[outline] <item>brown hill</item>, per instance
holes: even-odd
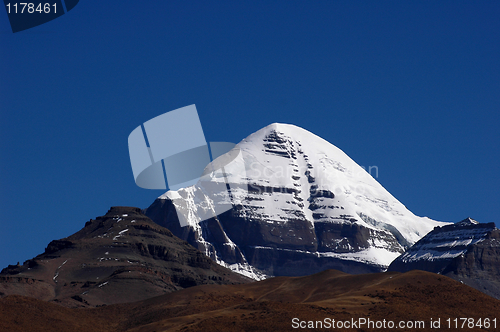
[[[458,325],[462,325],[461,317],[471,318],[476,325],[480,318],[482,325],[488,317],[490,326],[482,329],[478,326],[464,329],[469,331],[494,330],[500,327],[500,301],[449,278],[428,272],[419,271],[350,275],[334,270],[328,270],[308,277],[278,277],[248,284],[232,285],[205,285],[193,287],[135,303],[120,304],[90,309],[68,309],[47,302],[16,296],[10,296],[0,300],[0,331],[44,331],[48,330],[69,331],[222,331],[282,331],[293,330],[292,323],[307,325],[310,320],[319,327],[319,321],[326,325],[332,320],[358,322],[352,331],[386,331],[390,323],[423,321],[424,326],[419,331],[436,331],[430,326],[431,318],[435,323],[440,319],[441,329],[448,329],[447,318],[458,319]],[[359,326],[359,318],[382,325],[385,318],[387,328],[370,328],[367,324]],[[398,328],[399,331],[417,331],[415,324],[412,328]]]
[[[220,266],[184,241],[176,237],[168,230],[154,223],[137,208],[127,207],[112,207],[106,215],[87,222],[82,230],[66,238],[50,242],[44,253],[26,262],[21,266],[9,266],[0,272],[0,297],[15,294],[33,297],[41,300],[57,302],[69,307],[91,306],[138,301],[192,286],[203,284],[230,284],[248,282],[249,280]]]

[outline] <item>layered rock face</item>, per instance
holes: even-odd
[[[230,284],[246,282],[250,280],[218,265],[186,242],[176,237],[168,230],[154,223],[137,208],[127,207],[113,207],[103,216],[87,222],[82,230],[66,238],[50,242],[44,253],[27,261],[22,265],[11,265],[0,272],[0,296],[16,294],[33,297],[43,300],[57,302],[70,307],[93,306],[142,300],[188,287],[203,284]]]
[[[427,218],[417,217],[391,195],[362,167],[358,165],[341,150],[314,134],[292,125],[272,124],[247,137],[229,153],[221,167],[220,158],[207,167],[207,172],[198,185],[164,193],[144,212],[154,221],[188,242],[222,265],[256,279],[262,279],[265,275],[282,276],[306,275],[328,269],[336,269],[350,273],[360,273],[384,271],[390,262],[437,225],[445,224]]]
[[[437,227],[389,265],[389,270],[403,272],[418,269],[445,275],[475,288],[489,295],[500,299],[500,230],[496,229],[495,223],[479,223],[470,217],[458,223],[441,227]]]

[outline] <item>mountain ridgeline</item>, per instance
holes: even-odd
[[[500,232],[493,223],[481,224],[469,218],[455,224],[440,222],[416,216],[382,187],[373,177],[338,148],[306,130],[290,125],[272,124],[251,135],[207,166],[197,185],[162,194],[145,211],[132,207],[112,207],[105,215],[86,222],[83,228],[71,236],[50,242],[43,253],[20,264],[7,266],[0,273],[0,330],[154,331],[159,330],[221,331],[248,330],[287,330],[295,317],[310,319],[368,317],[372,319],[423,320],[429,322],[431,318],[465,317],[497,324],[500,294]],[[84,307],[95,307],[91,310],[76,310]]]

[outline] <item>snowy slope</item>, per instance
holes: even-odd
[[[448,260],[465,254],[469,247],[473,245],[484,241],[495,228],[494,223],[481,224],[471,218],[467,218],[459,223],[436,229],[429,233],[397,259],[403,264],[414,263],[421,261],[425,262],[430,261]]]
[[[178,223],[192,230],[198,247],[220,263],[227,266],[237,263],[245,265],[256,266],[270,274],[301,274],[289,267],[289,259],[304,259],[309,256],[314,257],[314,263],[307,262],[319,268],[332,265],[324,264],[328,259],[332,262],[349,261],[364,264],[382,271],[397,257],[436,226],[447,224],[416,216],[379,184],[372,176],[338,148],[321,138],[301,128],[291,125],[275,123],[263,128],[240,142],[228,155],[220,157],[207,167],[207,173],[197,185],[175,191],[170,191],[159,197],[158,201],[165,200],[172,204],[158,202],[148,209],[153,220],[172,229],[171,222],[159,216],[159,206],[174,206],[179,216]],[[295,255],[281,256],[270,265],[264,261],[265,257],[281,255],[286,251],[293,251]],[[214,221],[222,234],[214,240]],[[352,265],[341,265],[340,269],[349,270]],[[207,227],[206,219],[212,220]],[[180,233],[187,234],[185,228]],[[228,183],[230,191],[225,190]]]

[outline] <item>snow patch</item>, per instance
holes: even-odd
[[[130,229],[126,229],[121,231],[118,233],[119,234],[113,237],[113,241],[115,241],[122,236],[124,236],[122,235]]]

